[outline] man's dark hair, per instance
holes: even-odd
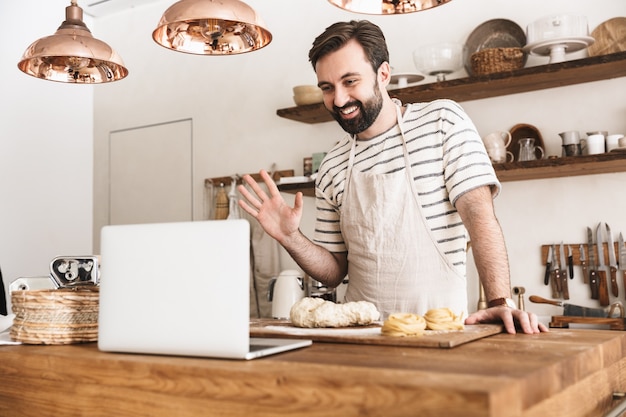
[[[389,54],[384,35],[380,28],[376,25],[366,20],[353,20],[348,22],[339,22],[330,26],[320,35],[314,40],[313,45],[309,52],[309,58],[314,70],[319,59],[332,52],[336,51],[345,45],[349,41],[354,39],[362,46],[369,61],[375,73],[382,63],[389,61]]]

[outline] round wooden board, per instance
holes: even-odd
[[[596,56],[609,54],[624,51],[626,51],[626,17],[615,17],[604,22],[597,26],[590,35],[595,39],[595,43],[588,47],[588,52],[589,56]]]

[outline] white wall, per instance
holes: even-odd
[[[622,0],[604,0],[601,8],[582,0],[526,1],[457,0],[430,11],[402,16],[367,16],[350,14],[332,6],[323,0],[248,0],[249,4],[259,12],[274,36],[273,42],[261,51],[234,57],[200,57],[171,52],[156,45],[149,36],[161,14],[172,2],[166,1],[139,8],[135,12],[98,19],[97,31],[116,45],[132,71],[128,79],[110,88],[97,90],[95,104],[95,237],[100,226],[106,223],[106,144],[108,131],[187,117],[194,119],[195,175],[195,194],[201,197],[203,178],[258,171],[276,162],[279,169],[293,168],[300,174],[303,157],[329,148],[344,133],[332,122],[315,125],[303,124],[276,117],[275,109],[293,106],[291,86],[317,81],[307,59],[308,50],[315,36],[331,23],[340,20],[368,18],[382,27],[390,46],[391,63],[398,71],[413,71],[412,52],[417,46],[438,41],[464,41],[475,27],[491,18],[509,18],[524,28],[532,21],[554,13],[569,13],[587,16],[591,30],[610,17],[626,15],[626,3]],[[620,184],[626,180],[626,174],[609,174],[585,177],[506,183],[495,204],[506,236],[511,265],[513,285],[524,286],[527,294],[551,295],[543,284],[540,245],[557,242],[584,243],[586,226],[593,226],[599,221],[606,221],[617,231],[626,229],[623,213],[626,199]],[[626,132],[626,78],[463,103],[483,135],[495,130],[507,130],[518,123],[531,123],[541,130],[549,154],[560,154],[559,131],[600,129],[615,132]],[[594,306],[579,277],[571,286],[572,302]],[[307,198],[303,230],[311,236],[313,228],[313,199]],[[476,276],[472,265],[469,272],[470,305],[475,305],[477,298]],[[533,305],[526,301],[526,305],[541,315],[559,314],[554,307]],[[530,57],[528,65],[547,64],[547,58]],[[195,218],[202,216],[201,198],[196,198]]]
[[[92,253],[93,129],[93,87],[63,84],[39,80],[24,74],[17,69],[17,64],[26,48],[37,39],[53,34],[65,18],[65,8],[70,2],[66,0],[21,0],[0,2],[0,49],[2,56],[0,63],[0,124],[2,131],[0,135],[0,263],[6,284],[18,277],[48,275],[50,261],[58,255],[84,255]]]
[[[16,58],[0,64],[3,85],[3,138],[1,190],[5,193],[0,210],[2,223],[0,262],[7,277],[47,272],[47,261],[56,255],[89,251],[91,240],[91,201],[83,196],[91,193],[91,95],[93,91],[93,251],[97,251],[100,226],[108,223],[108,138],[111,131],[186,118],[193,118],[195,219],[203,218],[202,195],[204,178],[256,171],[276,163],[279,169],[301,169],[303,157],[327,149],[344,134],[333,122],[313,126],[276,117],[276,109],[293,106],[291,86],[316,82],[306,56],[312,41],[327,25],[339,20],[368,18],[382,27],[390,44],[391,64],[399,70],[413,71],[411,53],[417,46],[439,40],[464,41],[476,25],[493,18],[508,18],[523,26],[550,13],[565,12],[587,15],[591,29],[611,17],[626,15],[626,3],[622,0],[603,0],[601,8],[581,0],[525,1],[456,0],[431,11],[403,16],[369,16],[349,14],[321,0],[247,0],[265,20],[275,39],[262,51],[231,57],[202,57],[170,52],[152,42],[151,33],[164,10],[175,1],[168,0],[87,22],[95,36],[108,42],[118,51],[131,71],[128,79],[98,87],[58,85],[29,78],[15,69],[15,64],[28,44],[38,37],[52,33],[61,21],[66,1],[25,1],[1,3],[2,31],[24,37],[22,46],[4,36],[2,51]],[[623,213],[626,201],[620,184],[626,180],[626,174],[610,174],[585,177],[506,183],[495,204],[508,242],[513,284],[526,286],[527,294],[550,295],[541,283],[543,270],[539,258],[539,245],[556,242],[583,242],[585,227],[605,220],[617,231],[626,229]],[[626,78],[463,103],[483,134],[520,123],[537,125],[546,141],[549,153],[559,153],[558,131],[599,129],[626,132],[626,101],[624,97]],[[592,306],[585,287],[572,283],[573,302]],[[304,233],[312,234],[313,199],[306,199]],[[17,16],[30,16],[29,31],[16,31]],[[543,315],[557,314],[558,308],[532,305],[526,305]],[[475,304],[477,283],[474,273],[470,270],[471,305]],[[77,201],[59,201],[80,191]],[[533,58],[529,64],[545,63],[546,59]],[[69,114],[78,115],[71,122],[62,119]]]

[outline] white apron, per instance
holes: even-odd
[[[385,320],[391,313],[412,313],[422,315],[431,308],[450,307],[455,314],[467,316],[467,297],[466,280],[447,261],[436,245],[421,211],[416,187],[411,176],[409,158],[402,123],[402,114],[398,105],[397,118],[402,140],[406,169],[389,174],[378,174],[364,173],[353,170],[356,142],[354,137],[348,163],[341,219],[341,229],[348,252],[348,273],[349,281],[345,301],[367,300],[375,304]]]

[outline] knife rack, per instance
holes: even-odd
[[[581,265],[580,258],[580,243],[570,244],[563,243],[566,260],[568,256],[568,246],[571,246],[572,250],[573,265]],[[543,265],[547,264],[548,260],[547,258],[549,250],[552,245],[541,245],[541,261]],[[603,242],[605,265],[609,265],[608,250],[608,242]],[[585,261],[589,266],[589,260],[588,245],[583,243],[583,249],[585,252]],[[554,245],[557,252],[556,255],[556,260],[560,259],[560,243]],[[598,263],[598,258],[597,245],[593,244],[593,249],[597,266]],[[619,246],[617,242],[614,243],[616,257],[619,261]]]

